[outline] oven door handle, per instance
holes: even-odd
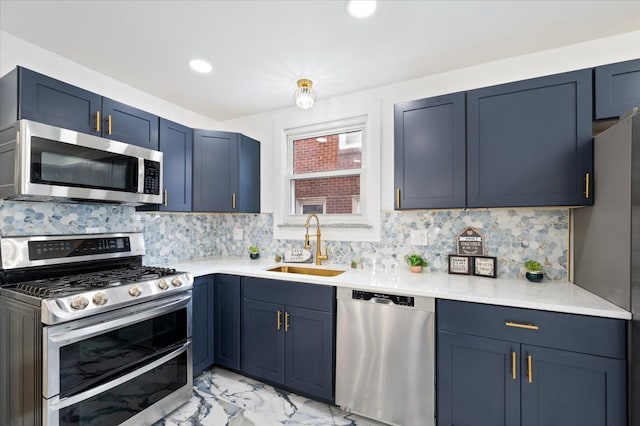
[[[188,305],[191,298],[191,292],[169,301],[155,306],[150,306],[144,303],[126,309],[119,312],[115,318],[110,320],[96,321],[96,317],[90,317],[85,320],[81,319],[70,324],[62,324],[58,326],[46,327],[44,332],[46,337],[45,341],[47,352],[65,345],[89,338],[142,321],[167,313]],[[73,324],[73,328],[69,327]]]
[[[64,398],[54,397],[48,401],[49,411],[56,411],[78,403],[93,397],[110,390],[142,375],[156,368],[189,350],[191,345],[191,340],[187,340],[181,347],[161,358],[138,369],[111,381],[76,395]]]

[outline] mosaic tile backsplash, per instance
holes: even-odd
[[[541,261],[548,279],[566,280],[568,260],[569,211],[565,209],[497,209],[492,210],[438,210],[402,212],[392,211],[382,213],[381,242],[347,242],[327,241],[331,263],[347,264],[354,260],[364,259],[365,264],[401,262],[404,255],[415,252],[423,254],[434,271],[447,271],[447,255],[455,252],[455,238],[467,226],[474,226],[484,235],[487,255],[498,257],[498,277],[524,277],[523,261],[531,258]],[[0,236],[113,232],[144,232],[147,251],[144,261],[150,265],[159,265],[206,256],[247,256],[249,245],[256,244],[261,250],[261,257],[271,257],[293,247],[300,247],[303,243],[303,227],[299,240],[273,240],[273,216],[269,214],[182,214],[136,212],[133,207],[105,205],[14,202],[0,200]],[[427,230],[429,244],[425,246],[411,246],[409,233],[414,229]],[[242,227],[244,240],[233,240],[233,231]]]

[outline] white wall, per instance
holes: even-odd
[[[191,127],[196,128],[216,129],[220,127],[217,121],[183,108],[101,74],[98,70],[93,70],[76,63],[54,53],[18,38],[8,33],[0,31],[0,75],[4,75],[19,65],[121,102]]]
[[[381,209],[393,210],[393,105],[398,102],[428,97],[568,71],[632,59],[640,58],[640,30],[620,35],[527,55],[516,57],[398,83],[329,99],[322,98],[322,87],[316,87],[319,99],[316,105],[310,110],[303,110],[293,107],[222,122],[223,130],[239,131],[262,141],[262,212],[273,212],[275,205],[273,198],[274,188],[274,165],[280,160],[274,156],[274,144],[282,141],[276,140],[278,129],[326,121],[341,112],[350,113],[362,110],[362,104],[372,107],[380,106],[381,174]]]

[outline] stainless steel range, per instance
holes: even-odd
[[[153,423],[188,400],[192,394],[191,301],[192,275],[171,269],[142,266],[144,243],[141,233],[91,235],[8,237],[0,239],[0,425],[143,425]]]

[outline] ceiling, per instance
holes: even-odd
[[[380,1],[374,15],[362,21],[346,15],[344,0],[290,1],[168,1],[58,1],[0,0],[0,29],[141,90],[219,121],[291,106],[295,82],[300,76],[313,79],[319,102],[326,98],[473,65],[632,31],[640,30],[640,1]],[[196,74],[186,65],[191,58],[202,58],[214,63],[212,74]]]

